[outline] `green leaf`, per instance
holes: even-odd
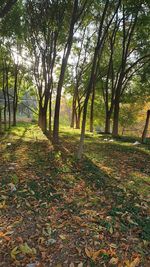
[[[13,249],[11,252],[11,258],[15,260],[16,260],[16,255],[20,253],[20,251],[19,251],[17,246],[14,248]]]

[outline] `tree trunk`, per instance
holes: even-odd
[[[0,106],[0,135],[2,132],[2,108]]]
[[[7,104],[6,94],[5,85],[5,71],[3,66],[3,83],[2,88],[4,100],[4,130],[6,130],[7,126],[7,120],[6,116]]]
[[[110,134],[110,120],[111,116],[110,111],[106,111],[105,124],[105,134]]]
[[[120,103],[120,97],[118,93],[116,95],[114,107],[114,111],[113,124],[113,129],[112,134],[115,138],[116,137],[118,136],[119,126],[119,119]]]
[[[6,90],[8,105],[8,117],[9,129],[11,126],[11,114],[10,99],[9,93],[8,89],[9,91],[8,86],[8,68],[6,71]]]
[[[58,143],[59,131],[59,120],[60,108],[60,104],[62,88],[64,80],[65,73],[69,56],[71,50],[73,39],[74,30],[74,26],[76,21],[76,16],[78,8],[78,0],[74,0],[74,4],[73,11],[71,15],[71,19],[69,32],[68,37],[64,51],[61,68],[59,80],[57,88],[56,102],[55,105],[54,123],[53,134],[53,141],[54,143]]]
[[[122,137],[124,135],[125,129],[125,125],[122,129]]]
[[[88,102],[90,94],[91,93],[88,93],[85,100],[84,105],[83,113],[82,126],[80,138],[79,149],[78,148],[77,158],[80,159],[81,159],[81,158],[83,151],[83,147],[85,134],[86,120],[87,110]]]
[[[18,66],[19,65],[15,64],[15,76],[14,89],[13,104],[13,126],[16,126],[16,116],[17,112],[18,98],[18,90],[17,86],[18,78]]]
[[[50,92],[49,105],[49,136],[51,139],[52,133],[52,95]]]
[[[47,106],[46,108],[41,106],[40,104],[39,106],[39,113],[38,124],[44,134],[48,133],[47,132]]]
[[[80,159],[81,159],[83,151],[83,147],[84,143],[85,133],[86,121],[87,111],[88,103],[91,92],[93,85],[94,80],[93,80],[95,75],[96,63],[97,63],[98,51],[97,46],[96,46],[93,60],[91,72],[89,83],[87,89],[87,91],[84,103],[83,112],[82,125],[80,138],[79,149],[78,147],[77,158]]]
[[[74,93],[72,104],[72,109],[71,122],[70,127],[73,128],[74,128],[75,119],[76,105],[76,98]]]
[[[147,113],[147,115],[144,129],[142,135],[142,143],[144,143],[146,138],[149,124],[150,116],[150,110],[148,110]]]
[[[81,111],[79,111],[77,116],[76,117],[76,129],[80,129],[80,125],[81,117]]]
[[[93,90],[91,102],[90,117],[90,132],[93,132],[94,128],[93,126],[94,116],[94,107],[95,93],[95,86],[93,86]]]
[[[104,36],[107,32],[106,30],[103,34],[103,29],[102,31],[104,20],[106,15],[107,9],[109,5],[109,1],[107,1],[106,0],[105,5],[101,19],[99,26],[98,34],[97,39],[97,43],[95,47],[93,59],[92,65],[89,82],[87,87],[85,100],[84,102],[83,113],[82,126],[80,138],[79,149],[78,147],[77,158],[80,159],[81,159],[83,151],[84,140],[85,136],[86,118],[87,113],[88,101],[96,78],[95,73],[96,75],[97,61],[99,56],[100,59],[100,52],[101,52],[103,47],[102,42]],[[116,13],[120,4],[120,0],[117,7],[117,8],[115,12]],[[110,21],[111,23],[111,20]]]

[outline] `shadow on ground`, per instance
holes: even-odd
[[[14,139],[11,146],[7,146],[7,142],[10,142],[9,136],[6,137],[1,152],[2,164],[0,169],[2,196],[6,198],[7,204],[7,208],[2,211],[2,219],[6,227],[18,220],[18,216],[22,218],[22,225],[19,229],[13,226],[15,230],[12,237],[16,240],[17,236],[21,236],[31,246],[36,247],[38,256],[36,258],[42,260],[39,245],[39,239],[42,235],[42,245],[48,254],[52,256],[50,260],[46,259],[42,261],[49,266],[54,266],[60,262],[65,262],[67,252],[68,258],[68,267],[70,261],[81,261],[90,266],[102,266],[107,265],[111,257],[108,248],[111,244],[115,244],[115,252],[120,261],[125,257],[131,259],[133,254],[139,255],[143,262],[148,261],[149,253],[148,243],[142,243],[150,241],[150,218],[148,214],[148,202],[143,199],[135,190],[130,190],[125,187],[122,180],[117,180],[114,174],[108,171],[108,167],[118,166],[119,168],[126,163],[125,168],[130,164],[130,168],[140,169],[145,165],[139,166],[137,159],[137,153],[140,161],[142,158],[142,165],[149,161],[149,155],[138,148],[132,148],[117,143],[107,144],[92,137],[88,138],[86,143],[85,154],[82,160],[78,161],[74,156],[74,152],[77,146],[78,136],[73,139],[64,135],[61,138],[61,145],[54,149],[50,142],[45,139],[28,137],[28,133],[33,131],[26,126],[23,132],[16,140]],[[100,248],[106,251],[102,256],[99,263],[91,262],[84,250],[86,246],[93,247],[96,251]],[[17,241],[15,241],[7,249],[5,242],[1,256],[5,267],[11,262],[10,253]],[[50,222],[51,228],[51,236],[44,234],[43,230]],[[15,192],[11,192],[9,186],[10,182],[14,184],[16,188]],[[55,242],[49,248],[46,242],[51,242]],[[4,252],[9,255],[4,261]],[[134,160],[130,162],[131,155]],[[118,163],[121,158],[122,163]],[[77,246],[79,250],[77,253]]]

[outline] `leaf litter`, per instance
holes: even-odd
[[[87,153],[82,162],[77,162],[73,155],[76,145],[64,137],[63,142],[66,149],[62,147],[61,151],[55,152],[49,141],[42,135],[40,131],[35,125],[31,125],[27,130],[24,138],[17,138],[11,143],[11,147],[6,144],[10,142],[9,136],[2,145],[2,149],[0,153],[2,164],[0,168],[1,188],[1,192],[0,213],[1,217],[0,224],[0,266],[21,266],[30,267],[55,266],[59,267],[64,266],[78,267],[101,266],[117,266],[124,267],[149,266],[150,259],[149,257],[150,235],[149,227],[150,223],[149,216],[149,203],[144,199],[143,195],[138,194],[126,187],[124,181],[119,184],[116,182],[115,175],[125,180],[129,172],[133,170],[139,171],[144,166],[133,160],[133,155],[136,159],[136,154],[132,154],[132,162],[127,159],[124,151],[118,151],[118,147],[114,148],[115,144],[105,144],[104,148],[110,152],[110,146],[113,148],[111,158],[117,157],[113,167],[106,156],[104,161],[91,160]],[[116,163],[121,168],[117,161],[121,156],[123,159],[121,174],[116,173]],[[37,136],[36,140],[26,138],[33,128],[37,131]],[[150,158],[149,154],[145,158],[148,164]],[[142,153],[138,152],[141,158],[143,157]],[[8,166],[13,166],[13,169],[9,169]],[[125,167],[126,173],[122,171]],[[110,166],[107,165],[109,161]]]

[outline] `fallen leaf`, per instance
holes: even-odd
[[[63,240],[66,240],[66,235],[61,234],[61,235],[58,236]]]
[[[16,255],[20,253],[20,251],[19,251],[17,246],[14,248],[13,249],[11,252],[11,258],[15,260],[16,260]]]
[[[48,239],[47,243],[48,245],[52,245],[56,243],[56,240],[51,238],[52,239]]]
[[[118,258],[112,257],[109,262],[109,264],[114,265],[116,265],[118,262]]]
[[[109,246],[112,248],[116,248],[115,249],[117,248],[117,245],[113,243],[112,242]]]
[[[29,244],[25,243],[21,245],[20,244],[19,248],[22,253],[27,254],[32,254],[30,255],[35,254],[36,254],[36,252],[35,248],[32,248],[32,249],[27,245]]]
[[[16,240],[21,243],[23,243],[23,241],[22,237],[17,237]]]
[[[95,261],[102,251],[100,250],[93,252],[92,259]]]
[[[6,235],[2,232],[0,232],[0,237],[2,237]]]
[[[138,266],[140,262],[140,258],[138,257],[136,257],[132,262],[128,260],[125,261],[126,267],[137,267]]]
[[[109,231],[112,235],[113,233],[113,229],[112,225],[109,229]]]
[[[10,241],[11,239],[11,237],[5,236],[4,235],[4,239],[7,241]]]
[[[134,267],[138,266],[140,262],[140,258],[138,257],[136,258],[130,263],[130,267]]]
[[[91,248],[87,248],[86,246],[85,251],[86,255],[90,258],[92,257],[93,253],[92,249]]]
[[[79,223],[83,222],[82,218],[78,216],[73,216],[73,218],[75,222],[81,224]]]
[[[6,204],[5,200],[1,202],[0,205],[0,209],[5,209],[7,207]]]

